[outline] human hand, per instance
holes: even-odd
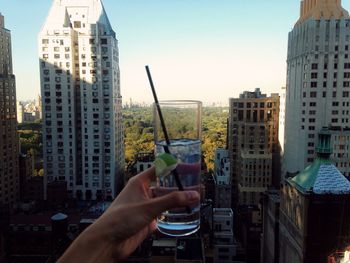
[[[162,212],[173,208],[190,206],[199,202],[200,197],[198,191],[176,191],[159,197],[153,198],[152,192],[150,186],[151,181],[155,179],[155,175],[154,166],[136,176],[131,178],[126,186],[103,215],[93,224],[89,227],[81,234],[64,255],[59,262],[74,262],[74,254],[79,254],[79,261],[84,262],[118,262],[124,259],[130,255],[148,235],[156,229],[156,217]],[[85,251],[79,252],[83,247]],[[69,257],[69,254],[73,256]]]

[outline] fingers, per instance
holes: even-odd
[[[148,185],[151,181],[155,181],[156,177],[155,174],[155,170],[154,166],[153,166],[133,177],[132,180],[137,181],[144,183],[148,183]]]
[[[158,216],[161,212],[175,208],[180,207],[190,206],[195,204],[199,202],[200,198],[199,192],[195,191],[175,191],[171,193],[160,197],[158,197],[150,200],[144,208],[145,208],[145,212],[151,216],[151,218],[154,218]]]

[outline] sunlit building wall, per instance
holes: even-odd
[[[315,157],[315,145],[318,133],[323,126],[329,127],[332,132],[332,140],[336,141],[337,145],[334,149],[335,164],[342,173],[349,177],[350,173],[349,137],[350,127],[350,60],[349,56],[350,42],[350,18],[348,12],[341,7],[341,1],[328,0],[320,1],[303,0],[301,4],[300,18],[295,25],[293,30],[289,34],[287,68],[286,106],[285,127],[285,140],[283,170],[283,175],[290,176],[294,175],[313,161]]]
[[[279,98],[278,94],[273,94],[269,97],[261,93],[260,89],[256,89],[255,91],[242,93],[239,98],[230,98],[229,128],[228,134],[231,177],[233,188],[233,194],[236,198],[235,203],[241,205],[258,205],[263,193],[271,186],[279,186],[279,154],[278,140],[279,110]]]

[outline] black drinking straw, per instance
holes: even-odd
[[[169,154],[171,154],[169,148],[170,142],[166,127],[157,96],[154,86],[150,71],[148,65],[145,66],[151,88],[155,103],[159,117],[162,129],[165,139],[166,144],[164,145],[163,146],[165,152]],[[175,168],[172,172],[173,175],[177,186],[180,191],[184,191],[184,189],[180,180],[176,169]],[[187,213],[191,213],[191,208],[187,206],[186,209]]]

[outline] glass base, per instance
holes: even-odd
[[[157,223],[157,228],[161,233],[169,236],[176,237],[188,236],[198,231],[200,228],[199,220],[196,222],[192,222],[185,224],[186,223],[181,224],[177,223],[166,223],[159,221]]]

